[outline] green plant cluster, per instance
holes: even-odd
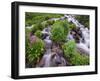
[[[48,25],[47,21],[43,21],[41,24],[43,28],[47,27],[49,24]]]
[[[38,30],[35,32],[35,36],[37,36],[39,38],[43,37],[42,36],[42,34],[40,30]]]
[[[74,65],[89,65],[89,56],[88,56],[84,54],[80,55],[82,54],[76,53],[73,58],[70,59],[71,64]]]
[[[88,65],[89,63],[89,56],[85,55],[81,55],[81,54],[77,52],[76,48],[76,44],[75,41],[71,40],[72,41],[69,41],[62,46],[64,53],[65,56],[69,61],[71,65]]]
[[[55,21],[53,20],[47,20],[48,25],[53,25]]]
[[[26,26],[30,26],[34,24],[40,23],[47,20],[51,18],[58,18],[64,15],[62,14],[58,14],[44,13],[38,13],[26,12],[25,15],[25,24]]]
[[[34,33],[38,31],[38,30],[41,31],[45,28],[49,26],[54,24],[54,21],[52,20],[49,20],[45,21],[41,23],[34,24],[31,30],[32,30],[32,33]]]
[[[33,26],[31,30],[32,33],[34,33],[38,30],[42,30],[43,28],[42,24],[40,23],[38,23],[34,25]]]
[[[38,61],[41,57],[44,51],[44,44],[43,40],[39,39],[35,40],[37,41],[35,42],[30,45],[29,41],[30,40],[26,39],[26,55],[29,62],[29,63],[33,63],[31,62],[36,63],[37,61],[37,59]]]
[[[76,44],[74,40],[70,40],[72,41],[69,41],[63,45],[63,48],[62,46],[65,56],[68,58],[72,58],[73,56],[76,52]]]
[[[61,50],[63,50],[63,53],[66,58],[71,65],[88,65],[89,63],[89,56],[85,55],[86,54],[81,54],[77,51],[76,44],[74,40],[67,41],[67,36],[70,30],[74,29],[76,28],[75,24],[70,23],[66,20],[59,20],[55,21],[50,18],[59,18],[64,15],[62,14],[57,14],[41,13],[36,13],[26,12],[25,15],[25,25],[28,26],[33,26],[32,29],[27,29],[26,27],[25,32],[25,48],[26,60],[27,60],[29,64],[34,65],[32,64],[36,65],[35,63],[43,56],[45,48],[45,46],[44,41],[40,38],[42,38],[42,34],[41,31],[45,28],[49,26],[51,26],[51,37],[50,37],[53,42],[54,43],[55,43],[60,46]],[[79,15],[74,17],[82,24],[87,27],[89,27],[89,16],[85,16],[81,15],[80,17]],[[36,40],[34,43],[30,44],[30,39],[29,41],[30,37],[29,39],[30,36],[30,32],[31,33],[38,38]]]
[[[58,42],[62,42],[66,40],[66,36],[68,35],[69,30],[68,23],[67,25],[66,21],[62,21],[58,20],[60,21],[56,21],[53,25],[51,29],[51,39],[55,42],[60,43]]]

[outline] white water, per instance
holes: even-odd
[[[46,34],[51,35],[51,31],[50,33],[51,27],[50,26],[48,27],[43,29],[42,34]]]
[[[46,51],[42,58],[43,61],[44,59],[44,62],[43,65],[44,63],[43,67],[50,67],[51,65],[51,50],[52,40],[50,40],[50,37],[51,33],[50,32],[51,28],[49,27],[45,28],[44,28],[42,32],[42,34],[46,34],[50,36],[48,36],[44,39]]]
[[[48,49],[44,55],[42,59],[46,60],[44,62],[44,67],[50,67],[51,65],[51,49]]]
[[[82,32],[82,38],[80,38],[80,43],[77,43],[77,48],[82,49],[85,53],[89,54],[90,40],[90,34],[89,36],[90,33],[88,29],[89,28],[86,28],[77,21],[73,15],[65,15],[65,16],[69,22],[71,22],[75,24],[77,28],[78,27],[79,27],[81,32]],[[73,40],[73,36],[69,33],[68,38],[69,40]],[[84,41],[84,42],[81,40],[83,37]]]
[[[80,38],[80,42],[76,44],[77,48],[78,49],[83,53],[90,55],[89,54],[90,39],[89,41],[90,38],[89,35],[90,37],[88,28],[86,28],[77,21],[73,15],[64,15],[64,17],[58,18],[53,18],[50,20],[55,20],[53,21],[60,20],[64,20],[65,19],[69,21],[70,22],[71,22],[77,26],[75,27],[79,27],[81,32],[82,32],[82,38]],[[50,32],[51,28],[49,27],[45,28],[42,32],[43,34],[47,34],[50,36],[47,36],[44,40],[47,46],[46,48],[46,52],[43,57],[42,59],[46,60],[44,62],[44,66],[42,67],[50,67],[51,65],[51,57],[52,55],[51,50],[52,40],[50,38],[51,33]],[[72,34],[71,35],[69,31],[69,35],[67,37],[68,40],[75,40]],[[81,40],[84,39],[84,42]],[[63,60],[65,61],[64,57]],[[64,64],[66,64],[65,62]],[[49,31],[46,31],[47,30]]]
[[[52,18],[49,20],[55,20],[53,21],[60,20],[64,20],[65,19],[69,21],[67,22],[71,22],[76,25],[77,28],[80,28],[80,30],[82,33],[82,38],[80,38],[80,42],[76,44],[77,48],[82,52],[89,55],[90,40],[90,36],[89,33],[90,35],[89,29],[85,27],[81,24],[75,19],[74,15],[64,15],[64,17],[58,18]],[[44,61],[43,66],[44,67],[50,67],[51,65],[51,61],[52,51],[51,53],[52,40],[50,39],[51,31],[50,33],[51,27],[50,26],[48,27],[43,29],[42,34],[47,34],[48,35],[44,40],[46,47],[45,46],[46,50],[46,51],[42,58],[43,61],[44,59],[43,63]],[[70,34],[70,31],[67,37],[68,40],[75,40],[72,34]],[[66,63],[66,62],[64,58],[62,56],[61,58],[63,61],[64,62],[63,67]],[[32,27],[28,27],[26,28],[30,28]],[[84,40],[85,41],[82,40],[83,38]]]

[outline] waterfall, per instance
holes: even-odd
[[[79,21],[75,19],[74,15],[64,15],[67,19],[70,23],[71,22],[76,25],[77,28],[80,28],[80,30],[82,33],[82,38],[80,38],[80,42],[78,44],[77,42],[77,47],[78,49],[83,51],[87,54],[89,54],[90,42],[90,37],[89,33],[90,35],[89,29],[84,27],[85,26],[81,24],[78,22]],[[73,35],[69,33],[68,38],[69,40],[73,40]],[[82,39],[83,39],[83,40],[82,41]]]
[[[47,26],[49,27],[46,27],[41,31],[43,35],[42,41],[43,40],[45,44],[45,52],[40,62],[39,66],[42,67],[48,67],[56,65],[57,67],[56,63],[60,62],[62,63],[58,65],[62,66],[66,66],[67,61],[66,61],[64,57],[59,55],[58,53],[52,51],[53,48],[52,47],[53,42],[50,37],[51,33],[50,30],[51,32],[51,26]],[[82,25],[82,24],[78,22],[79,21],[75,19],[75,15],[64,15],[63,17],[59,18],[54,18],[48,19],[52,21],[53,19],[54,21],[61,20],[65,20],[65,19],[69,22],[71,22],[77,26],[75,27],[79,29],[79,32],[77,29],[78,34],[80,34],[80,31],[82,35],[81,35],[76,43],[77,48],[80,52],[84,54],[88,54],[89,56],[90,49],[89,51],[90,47],[90,32],[88,28],[84,27],[84,25]],[[71,40],[76,40],[74,36],[75,36],[74,33],[74,31],[73,30],[69,31],[68,37],[67,35],[66,37],[68,41]],[[31,26],[29,27],[25,27],[29,29],[33,27]],[[53,59],[54,60],[50,59],[53,57],[52,56],[54,56]],[[54,64],[54,65],[51,64],[55,63]]]

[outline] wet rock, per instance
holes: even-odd
[[[62,58],[62,55],[55,53],[54,53],[51,58],[51,66],[54,66],[52,67],[57,66],[66,66],[66,62],[64,58],[63,56]]]
[[[74,40],[73,36],[70,32],[67,37],[68,40]]]
[[[39,38],[34,35],[31,35],[29,39],[31,44],[35,42],[37,42],[35,41]]]
[[[46,39],[47,36],[50,36],[46,33],[44,34],[42,34],[42,39]]]
[[[62,66],[66,66],[66,61],[64,57],[63,58],[63,54],[62,50],[58,50],[58,48],[54,49],[53,48],[51,52],[51,49],[46,49],[46,51],[40,62],[38,66],[41,67],[53,67]]]
[[[70,33],[75,40],[77,44],[78,42],[79,44],[81,37],[82,39],[82,31],[81,33],[80,28],[76,28],[72,29]]]

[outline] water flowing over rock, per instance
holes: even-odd
[[[78,27],[79,29],[80,30],[78,31],[77,32],[79,36],[79,31],[80,31],[82,34],[80,35],[83,35],[78,38],[77,34],[76,34],[74,35],[75,34],[70,33],[69,32],[68,39],[70,40],[74,40],[72,39],[76,40],[75,37],[75,35],[76,35],[76,36],[79,41],[77,43],[77,48],[78,48],[80,52],[84,53],[89,54],[90,42],[90,34],[89,36],[90,33],[88,28],[86,28],[78,22],[79,21],[75,19],[74,15],[65,15],[65,16],[69,22],[71,22],[76,25],[77,29]]]
[[[43,56],[40,61],[40,62],[37,67],[51,67],[60,66],[64,66],[68,65],[66,60],[63,54],[63,52],[59,46],[58,44],[58,46],[54,44],[50,37],[51,35],[51,31],[50,33],[51,29],[51,26],[49,26],[45,28],[42,30],[42,40],[44,41],[45,45],[45,52]],[[84,27],[84,25],[82,25],[82,24],[78,22],[79,21],[75,19],[75,15],[64,15],[63,17],[59,18],[54,18],[48,19],[52,21],[53,19],[54,21],[61,20],[67,20],[67,21],[72,23],[75,24],[76,28],[72,30],[70,30],[68,36],[66,36],[66,38],[68,41],[71,40],[75,40],[77,48],[77,49],[80,53],[89,55],[90,49],[90,32],[88,28]],[[37,37],[33,35],[31,35],[30,38],[30,43],[32,43],[36,41]],[[30,27],[25,27],[28,28],[32,28]]]
[[[46,51],[43,56],[40,62],[39,66],[42,67],[48,67],[61,66],[65,66],[66,65],[66,61],[62,55],[61,56],[62,53],[60,49],[58,49],[54,51],[55,50],[51,47],[54,46],[52,44],[52,40],[50,38],[50,27],[46,28],[41,32],[45,35],[45,34],[49,34],[44,38],[45,45],[45,49]],[[55,48],[56,48],[56,47],[55,46]]]
[[[89,55],[89,48],[83,43],[78,43],[77,46],[77,48],[80,53]]]
[[[51,33],[50,34],[51,27],[46,27],[48,28],[44,28],[42,32],[43,34],[47,34],[50,35]]]
[[[47,39],[44,39],[46,49],[51,49],[52,43],[53,42],[49,39],[49,35],[48,37],[45,38]]]

